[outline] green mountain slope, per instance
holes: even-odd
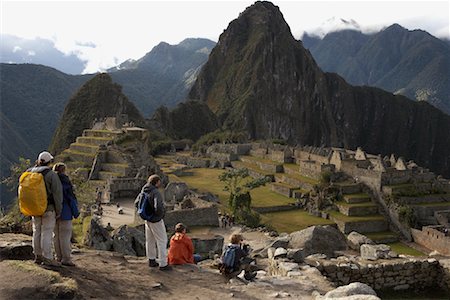
[[[397,24],[395,24],[375,34],[368,35],[352,30],[347,30],[329,33],[322,39],[311,37],[306,34],[302,38],[304,46],[309,49],[320,67],[325,71],[337,73],[342,76],[350,83],[356,85],[366,85],[379,87],[388,91],[405,95],[412,99],[428,102],[450,115],[450,48],[448,43],[437,38],[422,30],[416,30],[410,31]]]
[[[130,121],[134,121],[137,126],[145,126],[145,120],[137,109],[127,98],[122,92],[121,86],[112,82],[110,75],[103,73],[97,75],[82,86],[74,96],[70,99],[65,108],[54,135],[50,147],[50,151],[56,154],[69,147],[71,143],[75,141],[76,137],[80,136],[84,129],[90,128],[94,119],[102,119],[106,117],[119,116],[122,114],[127,114]]]

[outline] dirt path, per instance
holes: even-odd
[[[102,226],[106,226],[109,222],[114,229],[122,225],[128,225],[134,223],[134,210],[135,212],[134,203],[134,199],[121,199],[118,201],[123,210],[123,214],[118,214],[118,209],[115,201],[110,205],[102,205],[103,209],[103,214],[101,220]]]

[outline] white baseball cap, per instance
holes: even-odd
[[[44,151],[40,153],[38,157],[38,161],[41,162],[46,163],[50,162],[50,161],[55,158],[49,153],[50,152]]]

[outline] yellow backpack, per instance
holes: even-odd
[[[46,212],[48,202],[47,197],[47,193],[45,184],[44,177],[50,169],[46,169],[41,172],[34,172],[26,171],[20,176],[19,181],[18,193],[19,207],[22,214],[26,216],[41,216]]]

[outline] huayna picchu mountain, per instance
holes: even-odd
[[[97,119],[100,120],[106,117],[117,116],[124,114],[128,115],[129,121],[133,121],[136,125],[144,126],[145,120],[137,109],[127,98],[122,92],[122,87],[112,81],[111,76],[105,73],[101,73],[85,83],[69,101],[65,108],[52,140],[50,151],[56,154],[69,147],[70,143],[74,142],[77,136],[81,135],[83,130],[91,127],[93,120]]]
[[[189,99],[204,101],[216,115],[222,127],[234,130],[246,130],[251,139],[285,139],[291,144],[325,146],[335,146],[353,149],[360,147],[371,153],[389,154],[393,153],[414,160],[440,174],[450,176],[450,117],[426,102],[415,102],[403,96],[398,96],[376,88],[351,86],[338,75],[322,72],[309,52],[293,36],[279,9],[270,2],[257,2],[245,10],[236,20],[232,21],[220,37],[219,41],[199,75],[189,94]]]

